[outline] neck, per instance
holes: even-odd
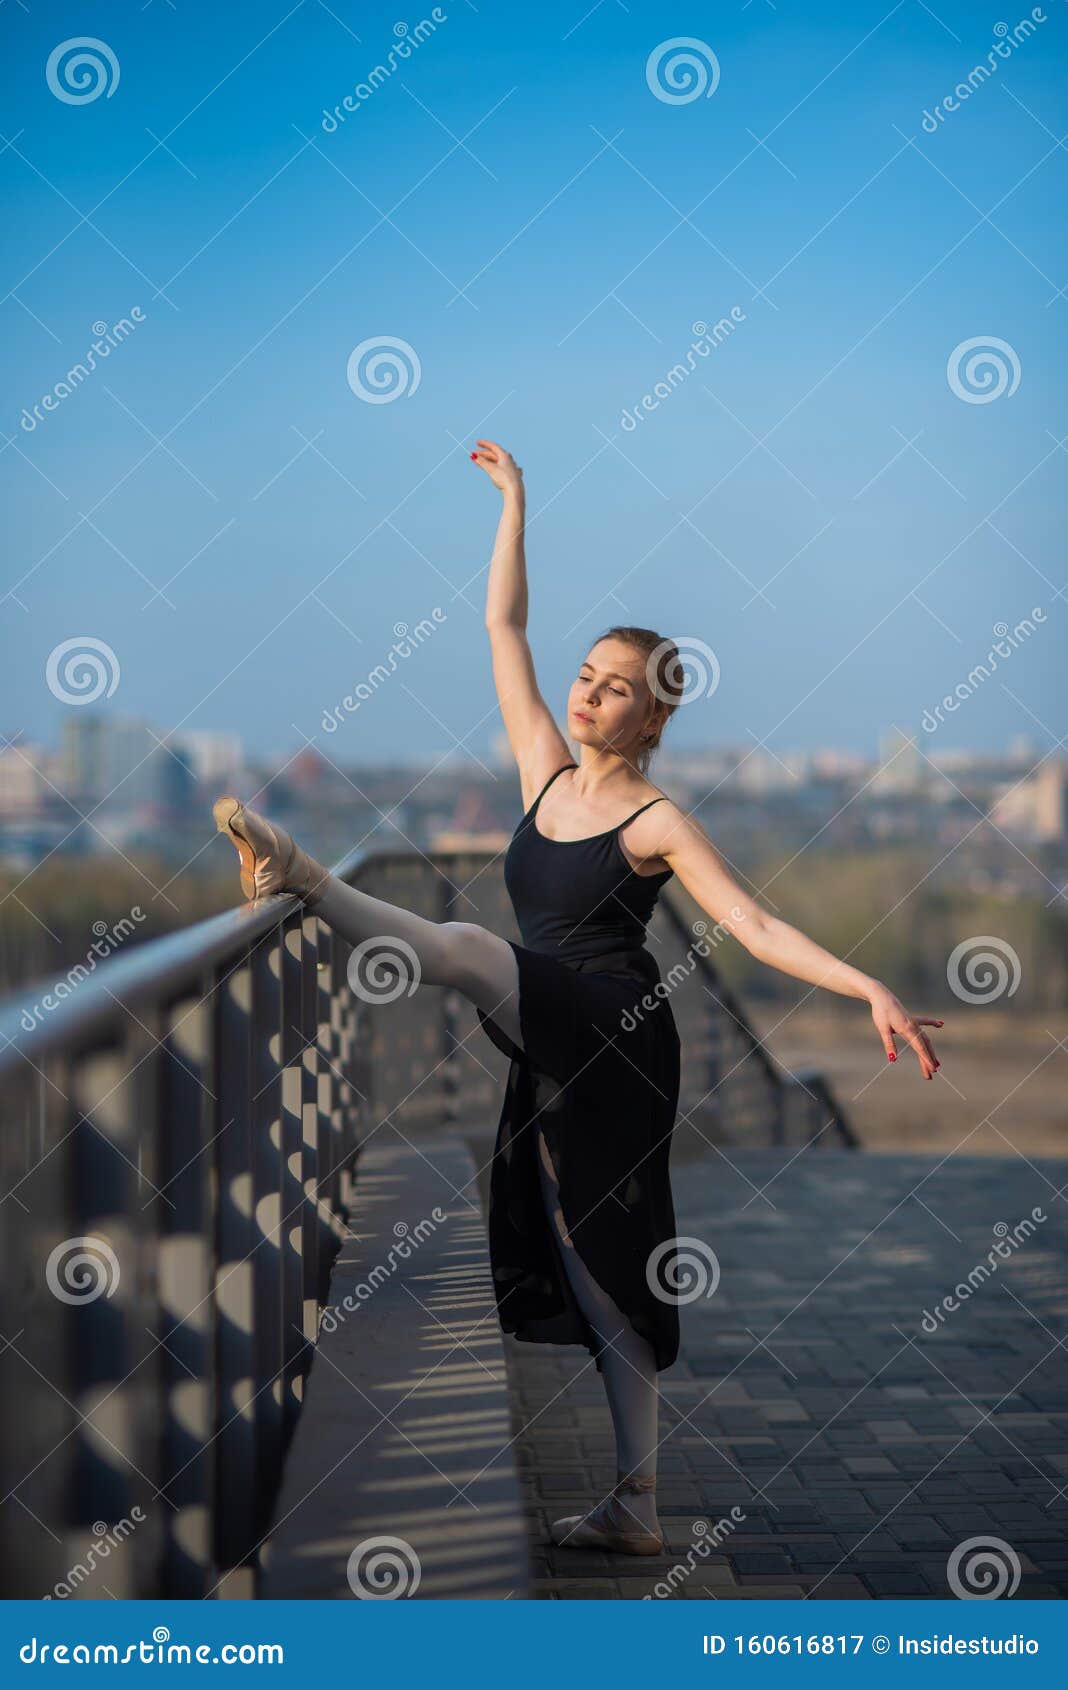
[[[634,753],[618,752],[614,749],[592,747],[582,744],[579,752],[578,765],[574,783],[580,794],[598,794],[629,783],[641,775],[632,759]]]

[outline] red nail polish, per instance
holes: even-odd
[[[893,1053],[888,1053],[888,1060],[892,1062],[896,1060],[896,1055]]]
[[[477,453],[473,451],[469,454],[471,459],[477,459]]]

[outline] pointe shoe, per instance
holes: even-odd
[[[291,892],[313,907],[321,898],[329,872],[299,847],[285,830],[240,803],[234,796],[219,797],[212,806],[217,830],[229,838],[239,854],[241,887],[246,899],[253,900],[281,892]]]
[[[550,1534],[552,1541],[559,1546],[600,1548],[605,1550],[640,1555],[658,1555],[664,1552],[663,1532],[651,1532],[627,1506],[623,1498],[625,1494],[656,1490],[656,1476],[634,1475],[620,1476],[608,1498],[589,1514],[564,1517],[551,1525]]]

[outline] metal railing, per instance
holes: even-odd
[[[0,1005],[2,1331],[0,1335],[0,1596],[253,1597],[285,1454],[296,1425],[332,1264],[350,1207],[359,1144],[388,1120],[407,1133],[498,1114],[504,1058],[480,1032],[473,1008],[457,991],[435,990],[372,1005],[349,981],[350,945],[289,895],[238,908],[110,958],[27,1030],[20,995]],[[649,931],[664,978],[683,956],[695,980],[672,988],[683,1048],[681,1114],[704,1132],[784,1144],[856,1140],[820,1077],[786,1075],[765,1053],[707,958],[690,959],[693,935],[666,893]],[[497,855],[354,853],[333,871],[361,889],[437,920],[470,919],[517,938]]]

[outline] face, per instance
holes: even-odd
[[[640,733],[653,730],[655,699],[645,680],[645,661],[640,652],[616,639],[605,639],[596,644],[579,667],[569,692],[568,709],[568,734],[576,743],[632,754],[642,747]]]

